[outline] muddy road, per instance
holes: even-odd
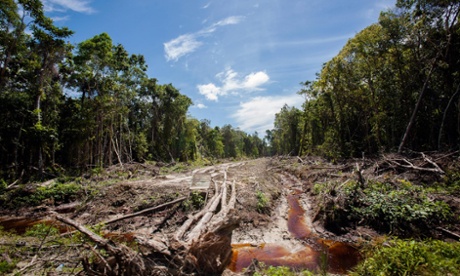
[[[312,223],[313,207],[305,190],[305,184],[300,179],[280,168],[278,161],[273,163],[269,158],[248,161],[222,164],[200,168],[181,173],[176,173],[115,182],[98,186],[97,194],[87,197],[83,196],[77,201],[60,204],[45,202],[37,207],[24,208],[15,211],[13,217],[10,210],[2,210],[0,224],[7,230],[15,230],[19,233],[24,232],[25,228],[37,223],[44,223],[57,226],[63,233],[72,229],[55,221],[51,214],[56,212],[82,225],[102,225],[101,234],[105,238],[132,245],[138,239],[159,239],[166,240],[177,235],[184,223],[199,212],[201,208],[213,198],[222,183],[228,183],[229,190],[221,196],[226,199],[231,199],[230,183],[236,187],[236,200],[234,208],[239,219],[239,225],[231,235],[232,252],[225,274],[240,273],[250,266],[262,262],[268,265],[290,267],[294,269],[307,269],[319,272],[344,273],[359,261],[360,255],[352,243],[335,240],[330,234],[324,236],[324,229],[317,230]],[[68,255],[70,262],[60,261],[67,266],[79,267],[74,253]],[[190,239],[195,229],[188,229],[183,234],[184,240]],[[18,264],[18,269],[24,269],[27,259]],[[164,208],[152,211],[150,209],[163,204]],[[220,205],[214,214],[225,206]],[[215,218],[205,223],[212,224]],[[179,203],[167,205],[175,200]],[[42,257],[53,259],[51,255]],[[222,200],[222,204],[226,204],[227,200]]]

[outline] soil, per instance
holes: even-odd
[[[240,219],[239,227],[232,232],[232,244],[234,251],[232,262],[224,274],[229,275],[242,273],[242,269],[251,266],[247,271],[253,271],[256,264],[251,256],[258,256],[258,261],[276,265],[288,265],[297,269],[312,269],[318,271],[326,270],[332,273],[343,273],[357,263],[361,257],[357,249],[363,241],[370,241],[382,234],[364,225],[353,227],[346,225],[336,225],[334,232],[324,227],[324,222],[318,214],[320,201],[312,192],[313,184],[333,179],[340,182],[358,178],[357,171],[366,179],[401,178],[416,182],[435,181],[440,178],[439,174],[416,170],[397,168],[395,164],[380,160],[351,160],[341,163],[332,163],[320,158],[264,158],[255,160],[219,164],[177,173],[162,175],[158,174],[158,168],[145,168],[141,174],[130,172],[126,180],[108,181],[110,175],[93,183],[98,187],[97,193],[90,189],[76,201],[63,203],[47,201],[40,206],[24,208],[18,210],[0,209],[0,223],[5,229],[14,228],[20,233],[25,226],[16,225],[22,221],[26,224],[52,220],[51,212],[55,212],[72,219],[82,225],[93,226],[129,214],[166,203],[182,197],[188,197],[187,201],[167,206],[162,209],[102,226],[102,233],[107,237],[118,241],[131,242],[137,237],[149,237],[153,235],[172,236],[175,232],[187,219],[189,215],[195,213],[199,208],[193,207],[192,194],[201,194],[206,201],[214,194],[214,182],[222,181],[222,171],[227,170],[227,183],[236,182],[237,199],[235,208]],[[453,207],[460,211],[460,201],[454,197],[446,197],[445,201]],[[446,162],[440,166],[445,168],[456,162],[441,160]],[[458,225],[449,228],[454,232],[460,233]],[[25,259],[18,269],[24,268],[29,262]],[[325,253],[328,259],[326,265],[322,260]],[[6,244],[6,240],[0,242]]]

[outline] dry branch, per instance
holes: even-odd
[[[426,156],[424,153],[421,153],[421,154],[424,159],[424,160],[433,165],[438,172],[442,174],[445,174],[445,172],[440,168],[438,164],[437,164]]]
[[[204,209],[204,211],[205,211],[203,216],[197,224],[190,232],[187,238],[187,240],[191,241],[200,236],[206,225],[209,222],[217,208],[219,206],[220,200],[222,197],[222,193],[219,193],[215,201]]]
[[[395,167],[397,167],[416,170],[418,171],[433,172],[431,173],[445,174],[445,173],[436,163],[429,159],[423,154],[424,160],[434,166],[436,168],[427,168],[415,165],[406,158],[401,157],[399,158],[389,158],[385,156],[383,156],[385,161],[389,164]]]
[[[139,254],[128,247],[122,244],[117,245],[109,240],[101,237],[71,219],[55,214],[56,219],[75,228],[86,236],[100,247],[106,250],[110,255],[107,259],[101,260],[102,267],[98,268],[98,263],[89,264],[88,260],[83,259],[83,265],[87,271],[98,271],[102,270],[104,275],[111,275],[115,276],[122,275],[150,275],[150,269],[145,266],[143,258]],[[108,268],[106,264],[110,264],[111,262],[115,263]],[[101,254],[96,254],[99,258],[103,258]]]
[[[91,240],[108,251],[113,254],[118,254],[120,250],[118,250],[110,244],[110,241],[96,234],[89,230],[85,227],[79,224],[73,220],[56,214],[55,216],[57,220],[62,222],[75,228],[79,231],[85,235]]]
[[[190,228],[193,223],[198,220],[207,212],[207,208],[205,206],[201,211],[194,215],[189,217],[185,223],[176,231],[175,239],[179,241],[180,240],[181,240],[186,231]],[[220,198],[219,194],[216,193],[211,199],[207,206],[213,205],[215,201],[219,202]]]
[[[152,212],[165,207],[184,201],[188,197],[183,197],[179,198],[170,202],[159,205],[154,207],[148,208],[138,212],[130,214],[117,218],[112,219],[102,223],[106,225],[109,224],[122,220],[134,217],[145,214],[146,213]]]
[[[228,215],[235,206],[236,202],[236,190],[235,179],[232,183],[232,190],[230,200],[229,200],[227,205],[221,209],[219,213],[214,216],[211,221],[209,229],[212,229],[221,225],[223,220],[225,220]]]
[[[437,227],[437,229],[450,236],[459,240],[460,240],[460,235],[446,229],[441,227]]]
[[[224,173],[224,178],[222,186],[221,207],[222,206],[221,208],[225,208],[227,204],[227,187],[226,183],[227,179],[227,170],[225,170]]]

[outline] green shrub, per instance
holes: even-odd
[[[373,248],[363,262],[357,266],[351,274],[356,276],[361,275],[429,275],[460,275],[460,244],[433,240],[418,242],[395,239]]]
[[[202,194],[198,191],[193,191],[190,195],[190,197],[182,203],[183,206],[185,210],[199,209],[204,206],[205,200],[205,199]]]
[[[66,203],[76,199],[78,195],[82,190],[82,186],[74,183],[64,184],[58,183],[52,184],[54,185],[43,187],[38,187],[34,189],[31,189],[24,187],[10,191],[12,192],[4,193],[0,198],[0,204],[6,207],[15,208],[23,206],[36,206],[42,204],[46,200],[51,200],[57,202]]]
[[[436,225],[440,222],[447,221],[452,218],[452,213],[448,204],[442,201],[434,201],[430,198],[426,189],[421,186],[413,185],[409,181],[402,180],[396,185],[391,183],[373,182],[369,182],[363,190],[357,182],[351,181],[342,184],[336,183],[329,183],[321,185],[317,184],[314,188],[314,192],[318,194],[318,198],[323,199],[322,208],[326,223],[333,225],[359,222],[370,226],[378,230],[403,235],[410,234],[419,230],[425,230]]]
[[[256,193],[257,201],[257,210],[259,213],[263,213],[267,211],[268,210],[269,200],[265,194],[261,191],[257,191]]]
[[[375,227],[394,232],[403,234],[408,231],[427,228],[435,225],[441,221],[445,221],[449,219],[451,215],[449,206],[444,201],[434,201],[429,198],[423,188],[403,181],[401,187],[397,188],[389,184],[376,183],[363,190],[364,196],[359,198],[357,202],[358,206],[354,207],[353,210],[357,216]]]

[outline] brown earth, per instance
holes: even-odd
[[[135,246],[135,239],[163,238],[172,237],[190,215],[198,212],[199,204],[211,199],[215,191],[216,183],[222,183],[226,171],[227,183],[236,182],[236,213],[240,219],[239,227],[233,231],[231,242],[235,250],[231,262],[224,274],[239,274],[243,267],[251,266],[248,271],[258,270],[257,263],[247,256],[258,256],[257,260],[274,265],[288,265],[297,269],[310,269],[335,273],[342,273],[355,264],[360,257],[356,249],[363,242],[372,240],[381,234],[364,225],[353,227],[346,225],[335,225],[332,230],[325,226],[325,221],[319,210],[322,199],[315,198],[312,192],[314,184],[333,180],[344,183],[348,180],[402,178],[415,183],[423,183],[440,180],[440,174],[434,171],[424,170],[419,168],[438,169],[432,164],[411,162],[412,169],[398,156],[388,156],[378,160],[353,160],[334,164],[319,158],[269,158],[221,164],[164,175],[160,175],[157,168],[146,167],[140,172],[130,170],[125,180],[110,181],[111,175],[95,180],[96,190],[91,188],[76,201],[63,204],[48,201],[37,207],[23,208],[19,210],[1,210],[0,222],[8,230],[8,225],[20,228],[20,222],[34,223],[38,220],[54,223],[52,212],[56,212],[75,221],[81,225],[92,226],[185,197],[184,201],[153,211],[102,226],[101,232],[105,237]],[[57,265],[53,252],[43,253],[42,258],[47,264],[31,260],[33,255],[23,255],[24,260],[16,265],[23,274],[45,271],[52,272]],[[83,249],[77,248],[58,261],[67,267],[78,265],[78,257]],[[452,157],[435,159],[439,167],[454,169]],[[460,208],[458,198],[445,196],[444,200],[454,208]],[[22,242],[21,238],[15,238],[14,242],[3,236],[0,241],[0,245]],[[321,261],[325,253],[328,259],[326,265]],[[455,226],[451,230],[458,232],[459,228]],[[349,261],[343,257],[353,255]],[[119,172],[112,170],[114,175]]]

